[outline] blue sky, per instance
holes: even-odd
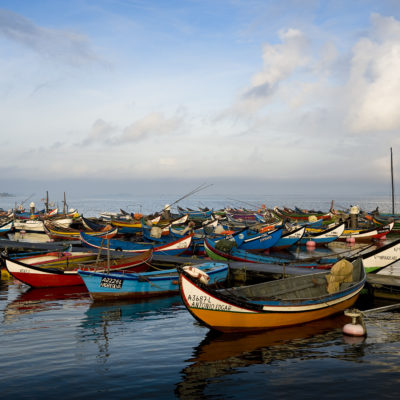
[[[155,192],[160,183],[162,190],[193,189],[200,182],[210,183],[218,191],[266,193],[331,193],[390,193],[390,147],[393,147],[396,178],[400,143],[400,1],[324,1],[198,0],[176,1],[0,0],[0,120],[2,144],[0,171],[1,191],[22,193],[26,191],[65,190],[93,194],[107,191],[132,192],[139,189]]]

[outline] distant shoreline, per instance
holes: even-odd
[[[0,193],[0,197],[15,197],[15,195],[9,193],[3,192],[4,193]]]

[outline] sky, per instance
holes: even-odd
[[[54,191],[86,195],[106,193],[165,192],[186,193],[201,184],[213,185],[211,191],[228,193],[270,193],[328,194],[391,194],[390,149],[393,149],[394,179],[399,177],[400,136],[400,2],[396,0],[331,0],[95,0],[0,0],[0,119],[1,139],[0,192],[20,193]]]

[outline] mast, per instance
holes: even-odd
[[[64,191],[64,200],[63,213],[66,214],[67,209],[66,198],[66,194]]]
[[[393,169],[393,159],[392,148],[390,148],[391,156],[391,176],[392,194],[392,214],[396,213],[395,212],[394,203],[394,186]]]
[[[46,199],[45,206],[46,214],[48,214],[49,210],[49,200],[48,191],[46,191]]]

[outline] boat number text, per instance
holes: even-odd
[[[211,297],[206,295],[202,296],[192,295],[188,295],[187,299],[190,306],[194,308],[209,309],[209,310],[222,311],[230,311],[232,307],[230,305],[224,304],[217,304],[213,303]]]
[[[121,289],[123,280],[121,279],[115,278],[103,277],[101,280],[100,287],[102,287],[114,289]]]

